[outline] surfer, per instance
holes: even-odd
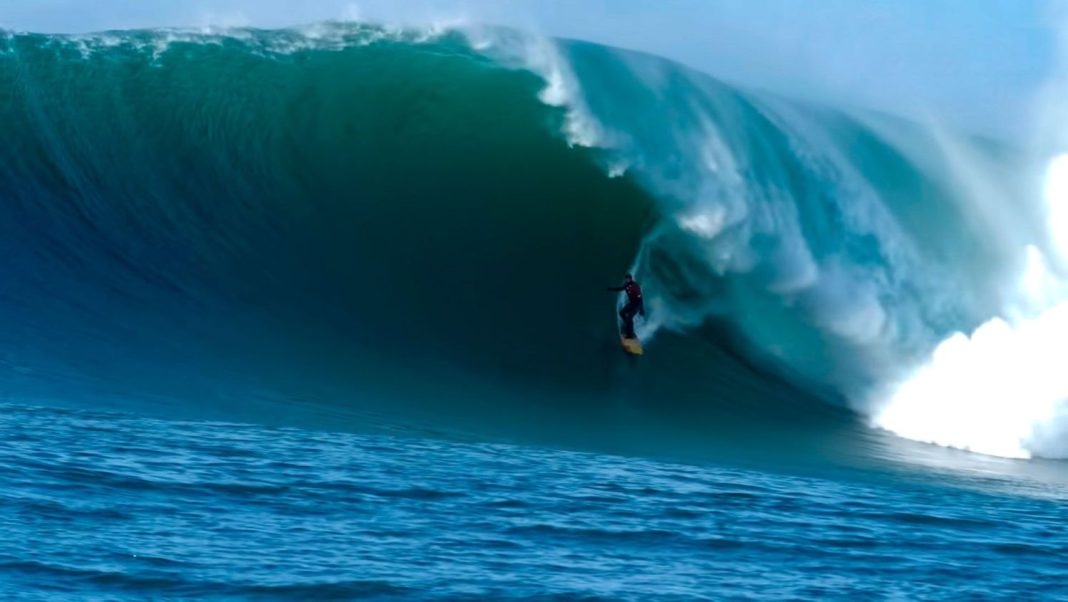
[[[605,290],[612,292],[625,292],[627,296],[627,304],[620,310],[619,314],[623,322],[623,327],[621,332],[624,338],[634,339],[636,336],[634,329],[634,318],[635,314],[645,315],[642,292],[640,285],[633,278],[629,273],[625,275],[623,285],[619,287],[610,287]]]

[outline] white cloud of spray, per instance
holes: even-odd
[[[873,418],[873,424],[906,438],[993,455],[1016,458],[1045,457],[1068,458],[1068,281],[1050,264],[1068,260],[1068,154],[1059,154],[1049,161],[1044,188],[1049,234],[1060,256],[1049,258],[1034,246],[1027,248],[1028,264],[1018,284],[1018,303],[1005,311],[1006,317],[993,318],[968,335],[958,332],[939,344],[927,362],[902,381],[882,392],[883,402]]]
[[[1064,363],[1068,353],[1068,304],[1061,303],[1033,318],[1015,322],[997,318],[985,323],[969,336],[957,333],[940,344],[928,362],[890,392],[888,403],[874,417],[874,425],[911,439],[1005,457],[1026,458],[1036,455],[1065,457],[1068,447],[1049,434],[1060,431],[1068,435],[1068,422],[1059,423],[1058,418],[1068,418],[1063,412],[1063,402],[1068,396],[1068,383]]]

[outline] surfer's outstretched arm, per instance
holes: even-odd
[[[625,286],[621,286],[619,287],[607,287],[605,290],[609,292],[621,292],[625,290]]]

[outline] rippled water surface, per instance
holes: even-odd
[[[892,480],[815,478],[526,447],[212,423],[170,422],[111,414],[0,405],[0,529],[0,594],[5,599],[401,599],[812,599],[1068,599],[1068,506],[1055,499],[979,492],[964,488]]]

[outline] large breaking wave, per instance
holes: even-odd
[[[680,397],[762,413],[788,382],[816,400],[799,411],[817,413],[821,404],[847,405],[905,436],[1008,455],[1063,453],[1032,434],[1057,419],[1042,412],[1004,435],[1019,444],[1009,451],[975,445],[973,434],[946,438],[916,431],[946,396],[968,396],[964,389],[925,392],[907,414],[900,411],[914,372],[945,337],[1027,304],[1015,281],[1039,260],[1051,279],[1059,270],[1040,189],[1043,162],[990,142],[884,116],[825,109],[738,88],[656,57],[574,41],[554,41],[500,29],[395,30],[352,23],[284,30],[142,31],[73,36],[6,34],[0,40],[0,220],[4,274],[0,295],[2,367],[12,394],[91,390],[224,400],[244,396],[253,388],[396,399],[381,392],[435,400],[446,390],[495,400],[542,390],[561,404],[617,396],[623,369],[631,391],[664,404]],[[638,326],[651,351],[639,367],[628,368],[614,346],[612,299],[599,292],[630,268],[649,295],[649,318]],[[949,412],[968,421],[968,401]]]

